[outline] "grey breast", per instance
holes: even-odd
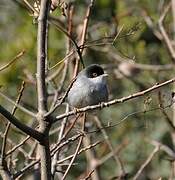
[[[78,108],[84,107],[88,105],[93,105],[97,104],[101,102],[104,102],[108,100],[108,93],[107,88],[105,84],[95,84],[87,78],[85,77],[79,77],[74,83],[68,94],[68,103],[72,106]]]

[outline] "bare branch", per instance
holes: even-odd
[[[110,150],[112,152],[113,158],[116,162],[120,168],[120,176],[124,176],[126,173],[125,174],[125,169],[123,163],[120,158],[118,154],[116,154],[113,146],[109,139],[109,138],[105,129],[103,129],[102,123],[100,121],[97,116],[94,118],[96,123],[99,128],[101,128],[101,131],[105,139],[106,143],[107,143]]]
[[[30,111],[19,104],[18,104],[14,101],[12,100],[4,94],[1,92],[0,91],[0,96],[1,96],[8,101],[14,105],[19,109],[25,113],[33,117],[36,117],[36,114],[31,111]]]
[[[37,140],[41,142],[42,138],[43,140],[43,135],[39,132],[36,130],[35,130],[20,122],[20,120],[19,120],[8,111],[2,106],[0,104],[0,113],[9,121],[15,126],[19,129],[32,137]]]
[[[62,178],[62,180],[64,180],[66,177],[75,159],[78,154],[78,152],[82,143],[84,136],[81,136],[80,138],[77,146],[74,154],[69,165],[64,174]],[[84,113],[83,119],[82,128],[82,132],[84,132],[85,124],[86,116]]]
[[[166,145],[161,143],[162,142],[159,142],[155,140],[147,140],[148,142],[156,147],[160,146],[159,147],[159,149],[163,151],[171,158],[173,159],[171,160],[175,160],[175,151]]]
[[[21,58],[24,54],[26,52],[24,50],[18,54],[9,62],[5,65],[1,67],[0,66],[0,71],[3,71],[4,70],[14,63],[19,59],[20,59],[20,56]]]
[[[133,180],[137,180],[146,166],[149,164],[155,155],[159,150],[160,147],[158,146],[160,145],[156,146],[145,162],[141,165],[140,169],[138,170],[136,174],[133,178]]]
[[[89,106],[82,108],[76,110],[76,114],[77,113],[85,112],[91,110],[98,109],[110,106],[115,104],[122,103],[129,100],[134,99],[138,97],[142,96],[162,87],[172,83],[175,82],[175,78],[174,78],[172,79],[171,79],[159,84],[158,83],[155,85],[147,89],[130,95],[119,99],[115,99],[108,102],[99,104],[97,105]],[[75,114],[75,111],[70,111],[70,112],[57,116],[54,122],[55,122],[64,118],[65,117],[67,117]]]
[[[42,0],[40,3],[40,10],[38,20],[38,24],[37,45],[37,76],[36,74],[37,80],[37,90],[38,106],[38,110],[37,119],[39,123],[39,127],[38,131],[42,133],[44,135],[42,141],[43,139],[42,143],[39,144],[38,149],[38,154],[40,157],[41,164],[40,168],[41,178],[43,180],[50,180],[51,178],[51,159],[49,145],[49,132],[51,125],[51,124],[47,122],[44,116],[44,114],[48,111],[47,106],[47,90],[46,83],[47,59],[47,55],[48,31],[48,15],[50,8],[50,0]]]
[[[15,151],[23,145],[24,145],[25,142],[31,138],[31,136],[28,136],[17,145],[10,150],[5,154],[6,157],[13,153]]]
[[[161,16],[160,17],[159,21],[158,22],[159,28],[164,40],[170,54],[172,59],[173,63],[175,63],[175,51],[171,42],[168,36],[168,35],[165,30],[163,24],[163,20],[164,22],[165,17],[168,12],[170,8],[170,4],[171,6],[170,2],[168,5],[164,10]]]
[[[164,108],[162,103],[161,92],[159,92],[158,97],[160,108],[160,110],[164,116],[167,123],[171,129],[171,130],[175,132],[175,127],[172,121],[166,112]]]
[[[8,133],[10,128],[11,124],[9,121],[8,123],[5,130],[3,137],[2,147],[1,152],[1,163],[3,164],[0,164],[2,166],[0,167],[5,166],[1,169],[3,169],[5,170],[0,172],[3,173],[2,175],[1,173],[2,177],[4,173],[4,177],[5,176],[9,176],[10,172],[8,169],[7,165],[6,167],[7,164],[5,158],[5,154],[7,142]],[[20,89],[19,92],[18,96],[16,100],[16,104],[18,104],[22,96],[24,90],[25,84],[25,82],[23,81]],[[15,105],[12,110],[12,115],[14,115],[16,111],[17,107]]]

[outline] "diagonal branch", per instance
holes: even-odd
[[[25,113],[33,117],[36,117],[35,113],[34,113],[31,111],[22,106],[11,99],[7,96],[1,92],[0,91],[0,96],[4,98],[6,100],[11,103],[19,109]]]
[[[15,126],[19,129],[32,137],[37,140],[40,141],[43,139],[43,135],[39,132],[26,125],[22,123],[14,116],[2,106],[0,104],[0,113],[6,118]]]
[[[22,51],[18,54],[9,62],[5,65],[1,67],[0,66],[0,71],[3,71],[4,70],[14,63],[21,57],[24,55],[25,51],[24,49],[23,51]]]

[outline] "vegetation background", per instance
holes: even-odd
[[[70,34],[80,47],[81,44],[82,31],[89,4],[93,2],[88,20],[86,39],[83,45],[84,50],[82,54],[85,66],[94,63],[102,65],[109,75],[108,80],[110,96],[110,100],[127,96],[144,90],[174,77],[175,47],[175,0],[159,0],[155,1],[145,0],[102,0],[90,1],[74,0],[70,1],[60,1],[57,8],[50,15],[48,38],[47,88],[48,98],[48,106],[52,105],[53,95],[57,90],[59,97],[64,94],[75,73],[74,69],[78,58],[76,50],[65,60],[65,56],[75,47],[61,28],[67,29],[71,26],[67,23],[72,23]],[[97,112],[98,116],[88,113],[85,135],[81,148],[85,147],[99,141],[100,143],[77,156],[68,174],[66,179],[82,179],[91,178],[95,180],[100,179],[139,179],[143,180],[152,179],[175,179],[175,166],[174,162],[175,156],[175,115],[173,105],[173,85],[169,84],[138,98],[132,98],[128,101],[103,108]],[[22,1],[14,0],[0,0],[0,87],[0,104],[10,112],[13,108],[13,104],[6,99],[8,98],[15,101],[23,80],[25,85],[20,104],[32,112],[37,112],[36,70],[37,62],[37,18],[30,8],[29,4],[34,8],[35,0]],[[36,148],[37,143],[31,138],[15,151],[6,157],[7,165],[11,173],[14,174],[37,158]],[[12,125],[7,136],[6,153],[25,138],[24,134]],[[37,126],[37,121],[21,110],[17,109],[15,116],[22,122],[34,128]],[[59,150],[59,158],[63,158],[75,152],[77,141],[68,143],[64,148]],[[50,130],[50,148],[56,143],[62,122],[58,121]],[[0,130],[0,142],[2,147],[7,122],[6,118],[0,114],[1,125]],[[60,169],[54,179],[61,179],[70,161],[66,160],[64,164],[58,165]],[[81,120],[73,127],[67,138],[71,138],[79,132],[81,127]],[[65,112],[65,104],[57,108],[53,114],[54,117]],[[35,176],[32,169],[22,175],[21,179],[26,179]],[[70,117],[67,123],[67,129],[74,117]],[[83,68],[80,62],[79,71]],[[10,61],[12,63],[3,69]]]

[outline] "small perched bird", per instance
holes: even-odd
[[[108,99],[108,93],[106,77],[109,75],[105,74],[103,69],[100,65],[94,64],[92,64],[84,69],[80,72],[79,73],[68,94],[68,103],[75,108],[81,108],[90,105],[94,105],[98,104],[102,102],[106,102]]]

